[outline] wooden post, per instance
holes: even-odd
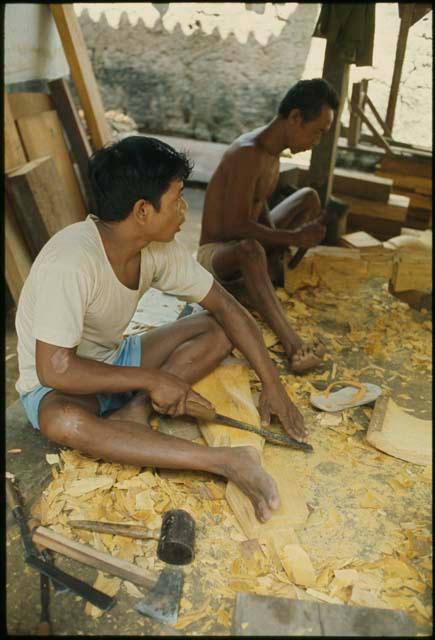
[[[325,206],[331,194],[334,168],[336,159],[337,144],[339,135],[341,114],[347,94],[349,74],[349,64],[344,62],[336,46],[327,41],[323,71],[323,78],[329,82],[335,89],[339,97],[339,108],[328,133],[324,135],[320,143],[312,151],[308,182],[318,193],[323,207]]]
[[[368,84],[368,80],[364,79],[359,82],[353,84],[352,90],[350,110],[350,117],[348,135],[348,142],[349,146],[353,147],[358,145],[360,139],[361,129],[361,120],[359,116],[356,112],[355,107],[358,106],[363,110]]]
[[[85,115],[94,149],[98,150],[111,140],[110,130],[105,118],[103,105],[98,87],[93,71],[84,39],[74,11],[73,4],[51,4],[50,8],[58,29],[65,53],[71,72]]]
[[[70,143],[73,156],[77,163],[86,194],[88,205],[90,201],[90,188],[88,178],[88,161],[92,151],[91,147],[76,109],[67,83],[65,78],[62,78],[49,82],[50,93],[55,106]]]
[[[398,39],[393,74],[385,122],[388,128],[392,132],[399,89],[402,70],[406,49],[407,40],[409,29],[413,23],[414,3],[402,5],[403,14],[402,14]]]
[[[14,301],[17,305],[21,290],[30,270],[32,262],[30,256],[29,250],[24,239],[22,232],[15,219],[14,212],[7,194],[5,194],[5,219],[4,223],[5,235],[5,274],[8,287]]]

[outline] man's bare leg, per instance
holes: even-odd
[[[257,518],[262,522],[270,518],[272,509],[278,508],[280,501],[276,483],[262,468],[258,452],[253,447],[206,447],[178,438],[153,431],[146,426],[146,403],[143,398],[135,398],[132,402],[134,420],[125,419],[125,408],[115,412],[107,420],[98,416],[98,402],[95,396],[70,396],[54,391],[45,396],[40,405],[39,420],[41,431],[50,440],[104,460],[125,464],[166,468],[206,471],[221,475],[236,483],[252,501]],[[146,363],[150,367],[158,366],[191,382],[209,373],[228,353],[231,346],[223,332],[214,320],[205,313],[178,321],[173,326],[173,332],[156,330],[143,338],[150,348],[142,352]],[[162,335],[167,339],[161,341]],[[174,351],[169,351],[171,345]]]
[[[271,282],[276,274],[276,254],[269,263],[265,250],[259,242],[250,239],[218,249],[213,257],[213,268],[220,279],[229,281],[241,274],[250,302],[278,337],[285,351],[294,372],[301,373],[319,365],[324,351],[323,345],[316,345],[312,348],[306,346],[289,324]],[[311,189],[302,189],[287,198],[270,212],[276,226],[292,228],[320,215],[320,202],[316,193]]]

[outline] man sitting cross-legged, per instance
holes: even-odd
[[[134,135],[95,153],[90,161],[89,176],[95,202],[95,214],[56,233],[38,254],[21,293],[16,316],[19,364],[18,390],[30,422],[51,440],[104,460],[132,465],[209,471],[233,480],[251,499],[258,519],[264,522],[281,503],[275,482],[262,468],[258,452],[253,447],[223,447],[211,448],[153,431],[148,427],[151,408],[174,417],[186,413],[186,401],[192,398],[208,407],[210,402],[193,391],[190,385],[216,368],[235,346],[245,355],[263,383],[259,409],[263,423],[268,424],[271,414],[277,415],[287,433],[301,441],[307,436],[301,414],[288,398],[256,324],[248,312],[200,266],[174,237],[185,219],[186,204],[181,193],[191,168],[185,156],[156,139]],[[205,311],[137,336],[122,337],[145,291],[151,286],[190,301],[199,302]]]
[[[234,284],[242,282],[248,295],[249,301],[279,338],[294,372],[302,372],[319,364],[324,351],[323,345],[305,345],[288,323],[275,292],[273,284],[278,282],[282,272],[282,252],[291,246],[303,249],[315,246],[321,242],[325,234],[319,197],[314,189],[302,188],[286,198],[270,211],[267,202],[275,192],[279,178],[280,154],[288,147],[293,154],[310,149],[319,142],[323,133],[329,130],[339,103],[334,89],[323,79],[301,81],[291,88],[281,102],[277,115],[269,124],[242,135],[233,142],[224,154],[208,185],[205,198],[200,245],[196,259],[230,290]]]

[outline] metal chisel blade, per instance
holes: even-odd
[[[284,434],[278,434],[265,429],[256,427],[232,418],[217,413],[213,419],[214,423],[215,422],[252,432],[262,436],[268,441],[298,449],[308,452],[313,452],[313,448],[310,444],[298,441]]]

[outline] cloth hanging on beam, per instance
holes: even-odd
[[[373,53],[375,26],[375,3],[360,3],[352,4],[348,3],[338,4],[334,3],[330,4],[323,3],[320,14],[314,31],[313,36],[325,38],[336,46],[345,62],[359,66],[373,66]]]

